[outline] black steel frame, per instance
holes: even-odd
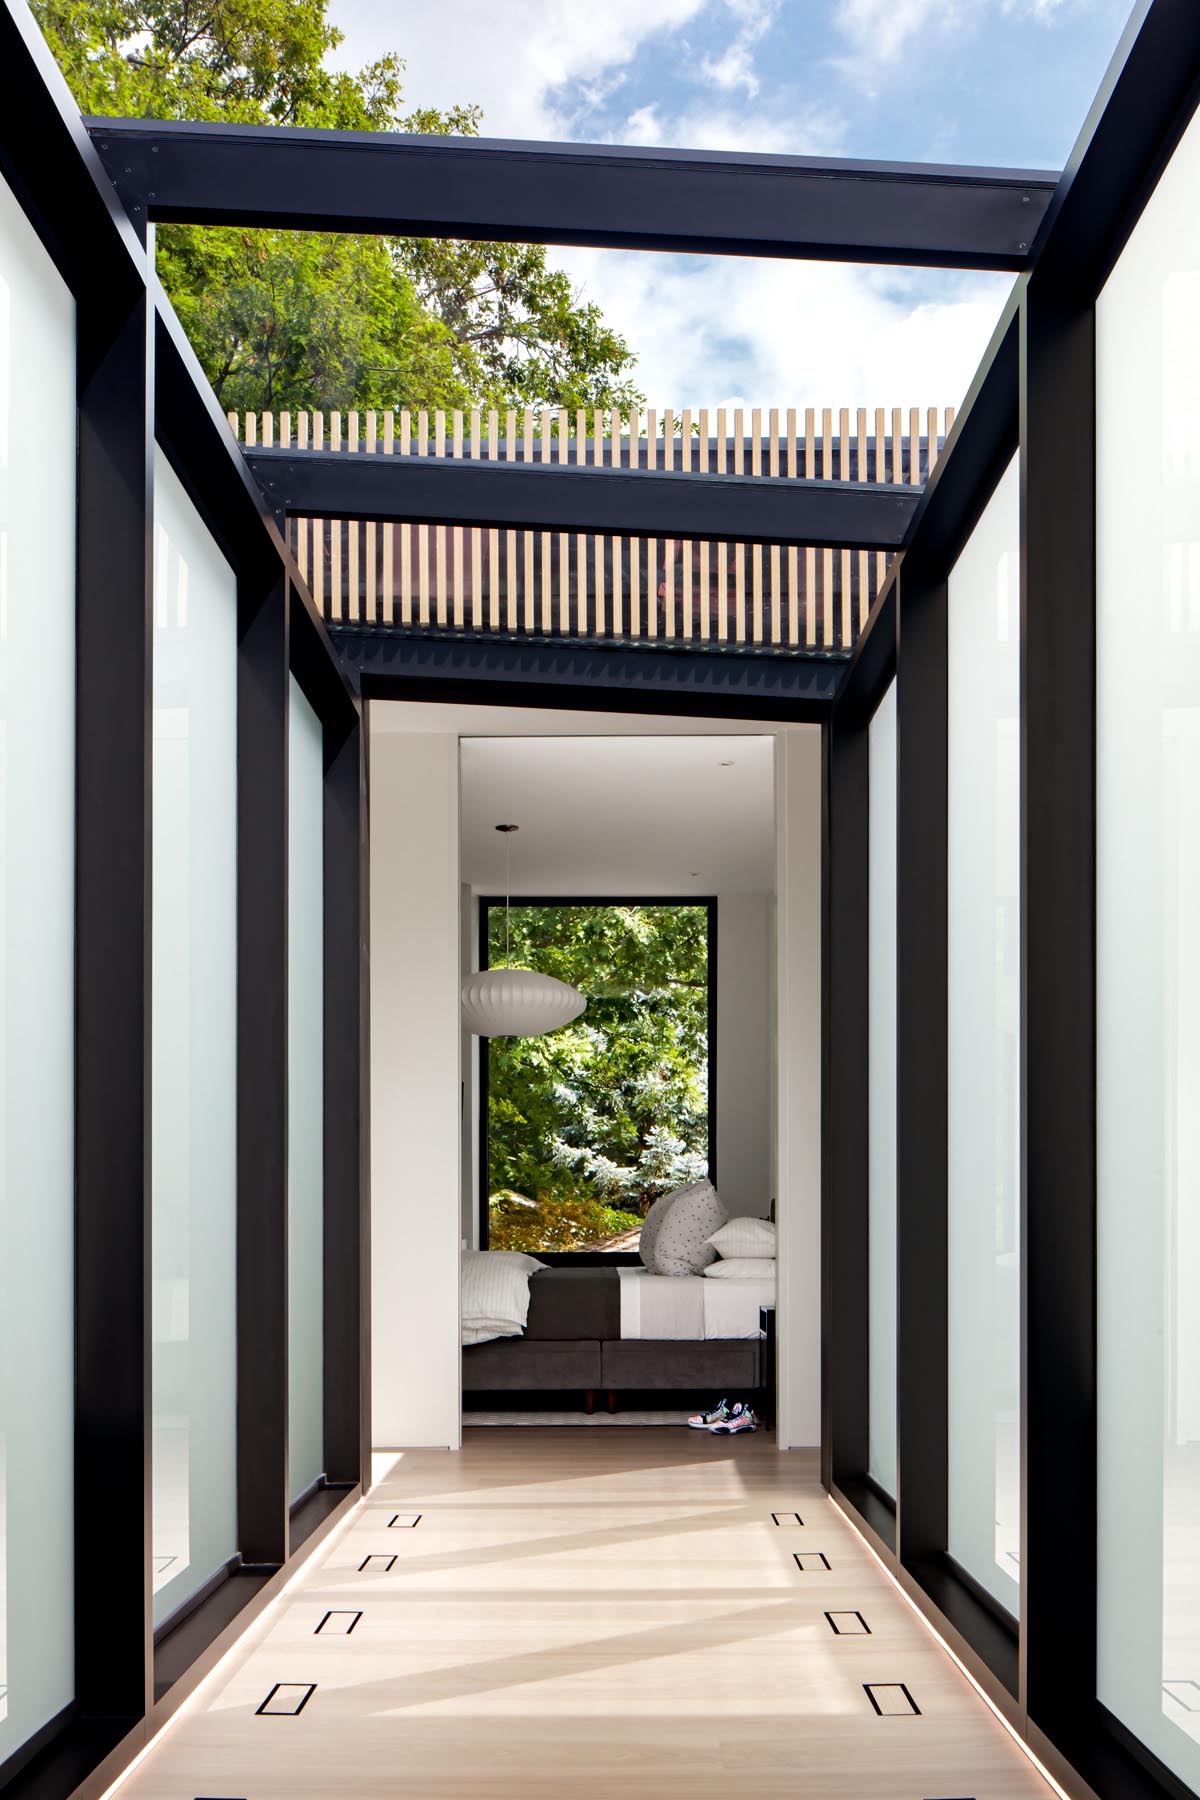
[[[353,459],[342,453],[259,448],[245,451],[246,461],[274,507],[294,516],[563,531],[631,536],[664,536],[750,544],[898,550],[905,542],[920,493],[912,486],[728,474],[706,474],[601,465],[484,461],[362,452]]]
[[[1064,176],[95,121],[90,136],[20,0],[0,3],[0,167],[78,302],[79,342],[76,1071],[76,1700],[0,1769],[0,1792],[56,1799],[115,1777],[368,1479],[365,769],[359,694],[813,719],[825,722],[824,1474],[835,1498],[1019,1730],[1066,1784],[1103,1800],[1165,1800],[1186,1791],[1096,1700],[1094,302],[1200,97],[1200,12],[1193,0],[1141,0]],[[342,638],[356,670],[349,683],[282,537],[287,507],[265,497],[232,440],[145,255],[153,217],[1009,269],[1019,282],[940,462],[910,517],[903,553],[848,664],[797,660],[778,678],[756,657],[427,642],[375,650]],[[157,1638],[150,1621],[149,962],[151,525],[156,436],[238,575],[239,661],[239,1559]],[[946,579],[999,474],[1018,447],[1022,458],[1022,1619],[1009,1621],[946,1556]],[[294,669],[326,728],[326,1487],[293,1514],[286,1497],[286,671]],[[898,1486],[894,1507],[866,1481],[866,725],[894,669],[898,709]],[[544,525],[548,505],[577,527],[669,531],[658,506],[693,502],[664,473],[408,465],[406,493],[371,495],[387,516]],[[778,510],[788,503],[826,542],[872,543],[900,497],[836,484],[725,485],[731,538],[786,542]],[[332,478],[320,459],[268,491],[294,503]],[[404,485],[365,458],[351,459],[367,483]],[[363,514],[364,500],[326,498],[325,506]]]
[[[121,196],[139,219],[687,252],[1017,270],[1028,266],[1037,232],[1058,183],[1054,172],[675,150],[126,119],[92,119],[88,127]]]
[[[1095,304],[1105,281],[1200,99],[1200,15],[1184,0],[1146,0],[1136,10],[1043,226],[1032,272],[1022,277],[918,509],[910,539],[853,655],[831,722],[827,806],[825,1224],[825,1471],[832,1495],[1035,1752],[1071,1793],[1111,1800],[1182,1800],[1189,1790],[1110,1715],[1094,1696],[1097,1616],[1096,1470],[1095,405]],[[1021,1342],[1021,1620],[1011,1620],[947,1557],[946,1172],[946,1007],[947,577],[1000,474],[1019,449],[1021,482]],[[867,1482],[866,1226],[865,933],[866,723],[894,665],[898,700],[898,1490],[894,1509]]]
[[[600,906],[686,906],[706,909],[707,921],[708,1006],[707,1011],[709,1103],[707,1121],[709,1179],[717,1181],[718,1129],[717,1125],[719,901],[715,896],[660,896],[656,895],[548,896],[523,894],[509,898],[512,906],[575,907]],[[488,1149],[489,1113],[489,1039],[475,1038],[475,1075],[479,1106],[477,1157],[477,1224],[479,1248],[487,1249],[489,1234]],[[489,968],[489,912],[506,904],[504,895],[483,895],[478,897],[476,914],[480,971]],[[584,1249],[570,1252],[539,1251],[539,1255],[551,1262],[578,1263],[600,1257]],[[635,1253],[626,1258],[604,1253],[605,1264],[621,1260],[638,1261]]]
[[[76,1168],[75,1701],[0,1767],[0,1792],[23,1799],[99,1790],[116,1777],[289,1575],[369,1481],[363,1326],[366,1174],[362,1038],[365,946],[360,708],[273,516],[241,457],[79,119],[65,85],[23,4],[0,5],[0,168],[76,300],[78,353],[75,1164]],[[151,1599],[150,1097],[152,537],[154,452],[156,437],[236,574],[238,594],[238,1555],[185,1607],[155,1632]],[[336,1046],[327,1093],[326,1495],[289,1522],[286,1474],[286,1156],[287,678],[289,655],[325,724],[327,745],[327,1047]]]
[[[522,639],[447,637],[334,628],[332,634],[347,673],[364,699],[435,700],[445,702],[816,723],[824,722],[844,674],[845,657],[641,648]]]

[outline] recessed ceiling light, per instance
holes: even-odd
[[[700,871],[691,871],[689,876],[696,879],[699,875]]]
[[[721,761],[718,766],[725,768],[735,766],[732,760]]]

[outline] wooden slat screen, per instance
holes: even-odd
[[[787,548],[363,521],[291,520],[296,559],[325,618],[336,627],[367,631],[669,643],[844,654],[851,648],[887,575],[886,552],[836,551],[819,545]],[[756,476],[924,484],[953,421],[954,408],[837,409],[698,411],[670,408],[620,411],[366,411],[227,414],[233,434],[244,444],[374,455],[413,454],[752,474]]]

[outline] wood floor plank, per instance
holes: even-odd
[[[127,1783],[122,1800],[189,1800],[199,1795],[269,1800],[724,1800],[735,1794],[806,1800],[1044,1800],[1050,1790],[882,1575],[860,1540],[820,1491],[815,1454],[777,1451],[766,1433],[729,1442],[683,1431],[612,1428],[603,1432],[526,1429],[471,1430],[462,1452],[407,1451],[277,1605],[263,1617]],[[920,1715],[878,1716],[865,1686],[904,1684]],[[287,1693],[316,1685],[297,1717],[257,1713],[277,1683]],[[837,1636],[825,1612],[862,1613],[871,1634]],[[316,1633],[327,1611],[360,1613],[352,1633]],[[794,1555],[821,1550],[829,1570],[801,1574]],[[796,1511],[805,1523],[782,1531],[771,1514]],[[422,1518],[417,1530],[388,1529],[397,1513]],[[368,1556],[397,1557],[390,1571],[363,1563]]]

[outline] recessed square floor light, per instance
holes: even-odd
[[[316,1690],[316,1683],[277,1683],[256,1711],[256,1716],[281,1717],[296,1717],[301,1713]]]
[[[852,1635],[872,1635],[871,1630],[860,1611],[855,1610],[827,1611],[824,1615],[834,1633],[839,1636]]]
[[[864,1689],[877,1715],[881,1717],[901,1717],[920,1716],[920,1709],[904,1683],[864,1683]]]

